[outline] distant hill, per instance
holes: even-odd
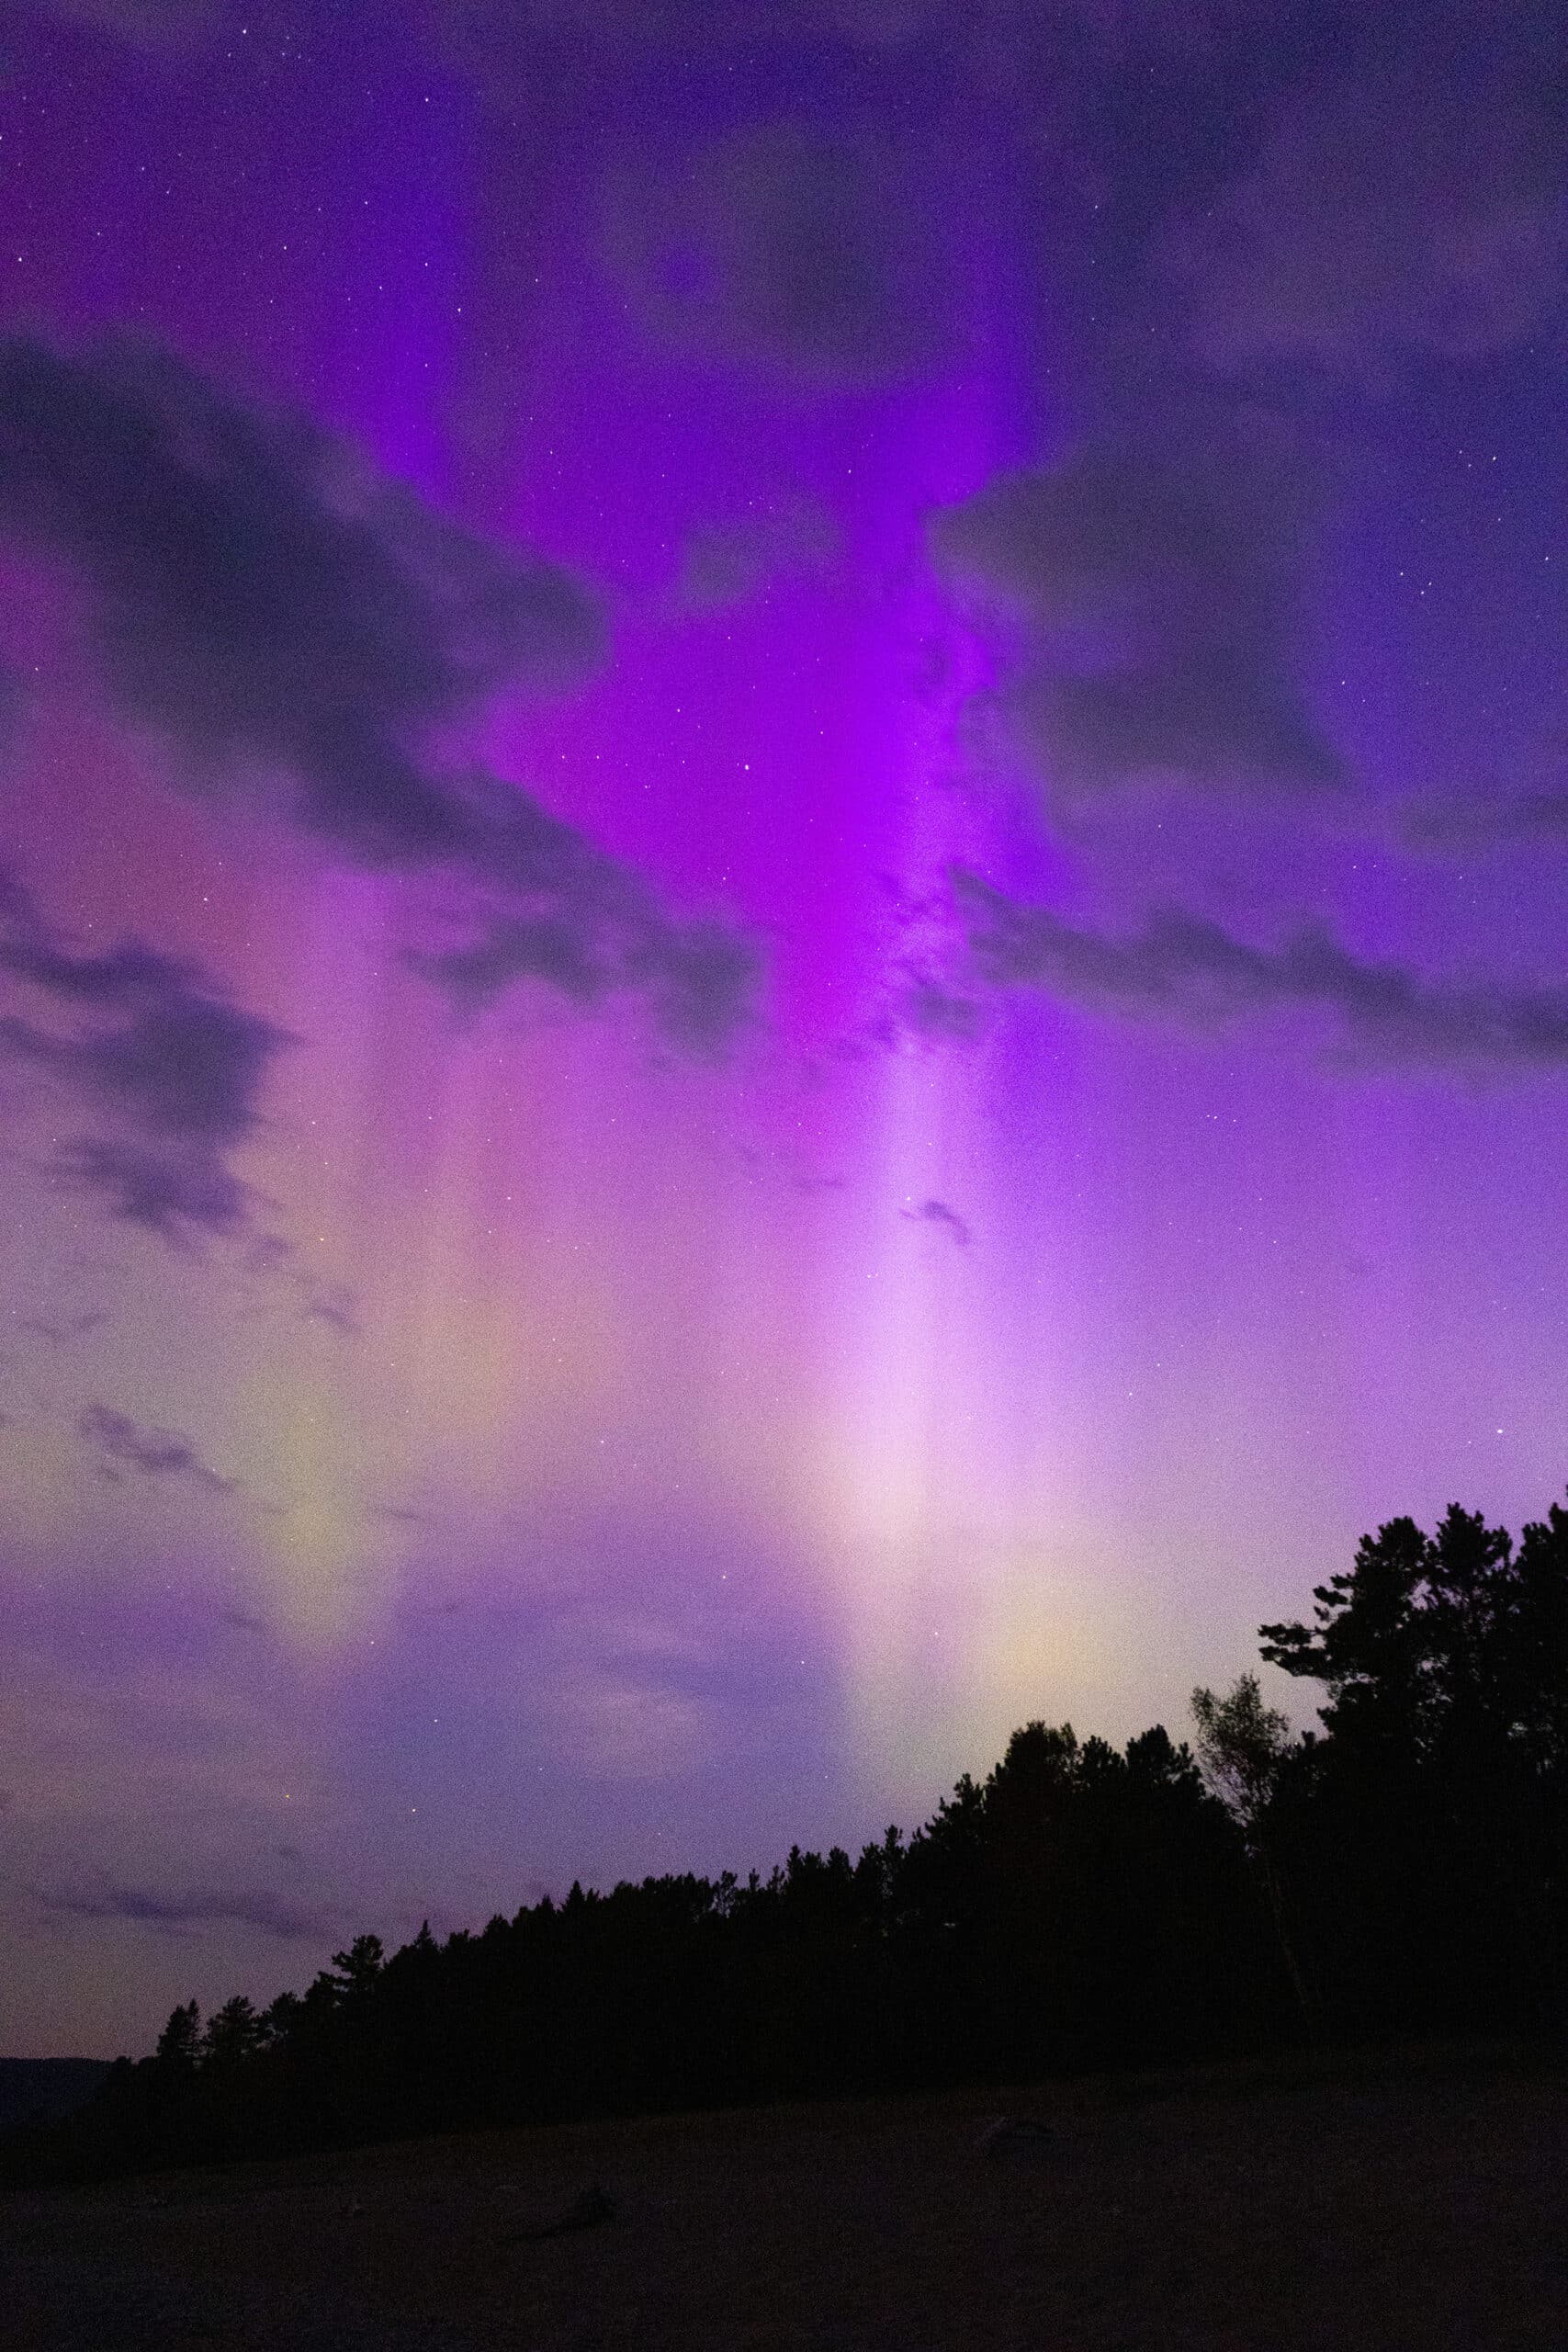
[[[108,2069],[107,2062],[71,2058],[43,2060],[0,2059],[0,2131],[39,2112],[47,2119],[57,2119],[88,2103]]]

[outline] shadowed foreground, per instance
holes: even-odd
[[[752,2346],[825,2352],[1179,2351],[1561,2347],[1568,2338],[1568,2075],[1473,2051],[1049,2086],[1010,2097],[982,2093],[541,2128],[7,2198],[0,2207],[3,2297],[16,2341],[38,2352],[170,2352],[226,2345],[285,2352],[487,2352],[498,2346],[684,2352]],[[1050,2129],[987,2135],[999,2110]]]

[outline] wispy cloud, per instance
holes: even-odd
[[[369,1515],[374,1519],[394,1525],[412,1527],[424,1531],[432,1530],[438,1524],[433,1513],[415,1506],[391,1503],[378,1503],[371,1507]]]
[[[918,971],[907,977],[897,990],[892,1017],[893,1030],[912,1032],[916,1036],[938,1043],[967,1043],[977,1035],[984,1023],[984,1011],[972,993],[964,992],[929,972]]]
[[[423,958],[422,969],[472,1002],[531,977],[585,1004],[623,989],[643,995],[673,1041],[697,1054],[720,1052],[749,1017],[759,962],[753,942],[715,918],[688,922],[667,914],[649,883],[516,786],[480,773],[462,744],[463,731],[503,687],[552,691],[581,680],[602,661],[607,637],[601,605],[584,582],[553,562],[480,539],[304,420],[245,403],[164,350],[120,339],[75,356],[15,334],[0,339],[0,533],[68,564],[85,592],[90,647],[103,684],[127,715],[164,740],[185,790],[242,797],[283,812],[336,855],[387,873],[441,877],[457,899],[458,943]]]
[[[260,1125],[259,1098],[272,1057],[288,1040],[285,1032],[233,1004],[219,985],[194,967],[130,940],[100,953],[80,953],[47,926],[20,884],[0,868],[0,979],[9,979],[13,995],[43,1010],[0,1013],[0,1054],[44,1073],[75,1111],[83,1129],[56,1153],[56,1166],[66,1179],[99,1197],[114,1215],[177,1245],[243,1229],[251,1216],[250,1195],[231,1161]]]
[[[215,1472],[203,1461],[191,1440],[176,1432],[140,1424],[130,1417],[96,1402],[83,1410],[76,1422],[77,1433],[105,1462],[154,1478],[184,1479],[211,1493],[229,1494],[238,1491],[238,1482]]]
[[[224,1603],[219,1611],[220,1622],[234,1630],[254,1635],[264,1636],[270,1634],[271,1628],[265,1619],[232,1603]]]
[[[329,1935],[332,1927],[322,1915],[281,1894],[264,1888],[233,1890],[197,1889],[175,1893],[133,1884],[102,1872],[78,1887],[37,1891],[46,1911],[52,1915],[91,1920],[122,1920],[155,1927],[175,1934],[187,1935],[208,1927],[231,1924],[256,1928],[284,1940],[301,1940]]]
[[[1511,776],[1488,779],[1484,786],[1429,794],[1404,802],[1398,811],[1401,834],[1411,847],[1436,852],[1470,851],[1536,843],[1543,846],[1568,842],[1568,739],[1561,729],[1551,729],[1526,749]]]
[[[357,1310],[358,1303],[355,1294],[346,1284],[306,1283],[305,1302],[302,1311],[303,1319],[321,1323],[346,1338],[359,1338],[362,1330]]]
[[[473,887],[456,911],[454,943],[411,953],[411,966],[444,989],[460,1011],[477,1013],[494,1003],[521,980],[540,980],[585,1009],[623,989],[640,993],[649,1001],[660,1029],[678,1046],[700,1058],[720,1058],[751,1018],[759,974],[759,954],[750,937],[717,919],[674,920],[668,916],[640,876],[537,808],[510,794],[467,878]]]
[[[73,1340],[85,1336],[105,1325],[109,1318],[101,1309],[83,1312],[61,1320],[31,1316],[19,1318],[17,1329],[24,1332],[41,1339],[54,1346],[62,1346]]]
[[[1156,910],[1137,932],[1116,935],[1071,923],[1047,908],[1018,902],[972,875],[958,874],[953,885],[977,973],[994,989],[1027,989],[1134,1019],[1167,1018],[1193,1028],[1214,1028],[1250,1016],[1298,1010],[1327,1015],[1348,1043],[1367,1058],[1397,1064],[1522,1072],[1568,1067],[1568,989],[1507,989],[1433,983],[1400,963],[1359,959],[1320,929],[1304,929],[1280,947],[1254,947],[1211,921],[1175,910]]]
[[[901,1213],[907,1219],[933,1226],[947,1234],[956,1247],[965,1250],[972,1245],[973,1232],[967,1222],[945,1202],[936,1198],[928,1198],[918,1205],[905,1208]]]

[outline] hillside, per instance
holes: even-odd
[[[38,2112],[51,2120],[63,2116],[87,2104],[108,2070],[107,2062],[72,2058],[39,2060],[0,2058],[0,2131]]]

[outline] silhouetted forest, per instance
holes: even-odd
[[[1559,2035],[1568,2022],[1568,1512],[1555,1506],[1519,1540],[1454,1507],[1431,1538],[1403,1518],[1361,1542],[1352,1567],[1314,1590],[1313,1620],[1262,1627],[1262,1657],[1327,1689],[1319,1731],[1296,1737],[1247,1674],[1227,1693],[1194,1692],[1191,1748],[1155,1727],[1119,1748],[1037,1721],[1018,1731],[983,1782],[965,1776],[923,1827],[847,1854],[793,1851],[768,1878],[668,1876],[541,1902],[439,1943],[427,1929],[389,1958],[376,1936],[361,1935],[305,1990],[259,2011],[241,1995],[202,2021],[194,2003],[175,2009],[151,2058],[116,2063],[95,2102],[76,2116],[13,2132],[1,2143],[6,2181],[77,2177],[152,2165],[289,2153],[392,2135],[773,2099],[1036,2077],[1052,2072],[1193,2060],[1297,2041],[1498,2031]]]

